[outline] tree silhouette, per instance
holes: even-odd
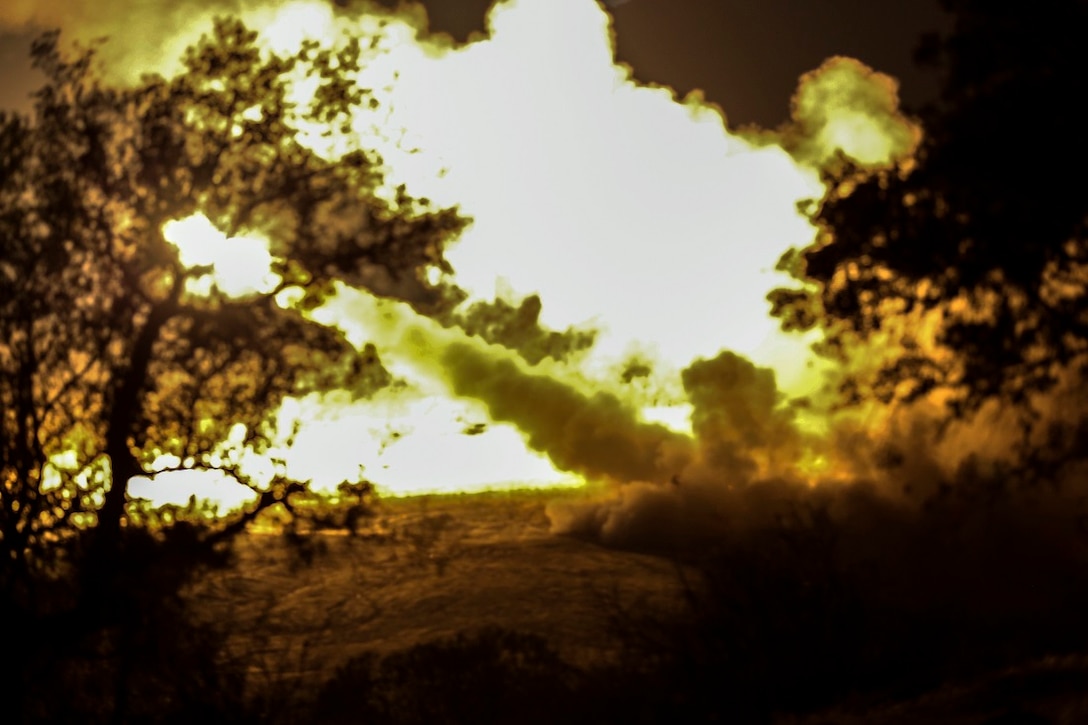
[[[1088,23],[1088,4],[1082,0],[1047,0],[1027,10],[1015,3],[974,0],[941,0],[944,8],[955,15],[951,34],[924,38],[917,58],[942,72],[943,90],[939,100],[919,112],[926,134],[915,161],[867,177],[847,168],[831,179],[834,190],[815,217],[822,231],[820,244],[783,263],[795,264],[802,278],[816,283],[814,290],[777,290],[770,297],[786,328],[827,327],[827,352],[844,354],[853,341],[887,333],[897,335],[903,351],[868,381],[853,379],[854,393],[884,399],[916,399],[940,387],[955,414],[965,414],[995,396],[1023,405],[1035,391],[1048,390],[1073,363],[1083,363],[1088,337],[1085,287],[1088,282],[1088,199],[1075,179],[1088,161],[1088,143],[1075,100],[1083,92],[1088,66],[1080,32]]]
[[[83,596],[102,597],[126,532],[134,528],[127,485],[131,477],[151,473],[154,460],[169,455],[183,468],[218,468],[255,487],[221,445],[233,431],[243,433],[234,443],[260,450],[270,444],[269,414],[284,396],[337,387],[365,396],[389,380],[372,348],[357,351],[336,332],[277,302],[279,292],[291,288],[302,310],[320,303],[339,279],[425,307],[438,297],[423,274],[429,264],[445,268],[442,244],[465,225],[455,210],[436,210],[400,191],[392,202],[379,199],[380,157],[355,149],[330,162],[297,141],[298,126],[341,133],[353,107],[372,100],[351,80],[369,52],[356,38],[334,53],[309,44],[287,58],[259,50],[256,35],[236,21],[223,20],[184,56],[185,72],[171,79],[150,75],[134,88],[113,87],[100,79],[93,51],[63,54],[53,33],[35,43],[33,59],[48,80],[36,96],[34,118],[0,115],[0,550],[0,582],[8,598],[26,600],[25,583],[55,564],[64,548],[90,539],[80,555],[86,573]],[[232,297],[215,290],[193,291],[209,268],[183,265],[177,249],[164,238],[163,224],[201,212],[228,236],[258,232],[269,239],[275,282],[262,291]],[[261,510],[290,500],[305,487],[281,476],[260,485],[256,502],[235,518],[198,527],[207,541],[238,531]],[[291,101],[291,81],[302,77],[318,84],[312,104]]]

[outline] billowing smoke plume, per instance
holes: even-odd
[[[833,161],[839,152],[861,166],[879,166],[907,158],[913,153],[921,139],[921,128],[899,111],[898,82],[890,76],[877,72],[855,59],[844,57],[833,57],[824,62],[819,68],[802,76],[791,104],[791,122],[770,136],[803,163],[821,167]]]
[[[339,326],[358,343],[368,339],[419,374],[442,381],[449,393],[483,402],[492,420],[515,424],[531,448],[547,456],[558,468],[585,476],[603,496],[590,501],[552,505],[549,512],[555,531],[599,539],[610,544],[659,548],[663,541],[677,544],[716,535],[745,521],[765,520],[775,506],[784,506],[783,491],[801,497],[810,489],[804,465],[816,455],[836,455],[829,447],[830,437],[805,433],[794,410],[776,387],[774,372],[726,350],[712,359],[698,359],[682,372],[683,389],[691,409],[691,435],[643,420],[637,408],[611,393],[598,389],[562,364],[544,361],[532,367],[513,351],[420,316],[404,303],[379,299],[358,290],[342,287],[337,296],[314,314],[316,320]]]
[[[360,291],[342,289],[338,298],[316,314],[318,318],[343,327],[354,339],[374,339],[380,347],[424,374],[444,381],[451,393],[484,402],[493,421],[512,423],[522,432],[531,448],[547,455],[560,469],[578,473],[590,479],[620,483],[636,480],[665,482],[689,465],[695,449],[690,439],[661,425],[640,421],[636,409],[608,392],[587,392],[576,380],[565,381],[558,366],[529,366],[514,352],[417,315],[403,303],[377,299]]]

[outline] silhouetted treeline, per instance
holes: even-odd
[[[336,126],[367,93],[344,79],[366,59],[358,39],[334,53],[307,46],[290,57],[266,53],[240,22],[223,19],[183,57],[185,72],[169,79],[150,75],[133,87],[112,86],[100,76],[93,49],[67,50],[56,33],[46,33],[33,44],[33,63],[45,78],[29,117],[0,113],[0,620],[4,625],[3,721],[193,721],[217,710],[235,675],[218,671],[218,634],[193,627],[178,595],[196,574],[228,561],[230,540],[271,509],[319,519],[306,486],[283,475],[259,483],[238,463],[241,448],[267,450],[278,433],[267,417],[284,397],[335,388],[365,397],[391,381],[371,346],[356,350],[337,330],[307,320],[299,311],[320,303],[335,281],[397,280],[395,287],[378,290],[424,306],[441,296],[427,282],[422,269],[442,262],[443,243],[465,223],[453,210],[433,210],[402,192],[394,205],[377,197],[381,174],[373,156],[356,149],[330,161],[297,141],[298,128]],[[275,285],[232,297],[208,282],[209,266],[183,264],[179,250],[165,238],[164,224],[202,213],[227,238],[242,233],[266,235],[276,258]],[[169,470],[214,469],[253,491],[251,504],[227,518],[195,503],[153,511],[129,494],[130,479]],[[313,79],[318,97],[311,106],[288,99],[295,74]],[[278,304],[275,295],[289,286],[302,296],[298,310]],[[237,451],[223,448],[234,431]]]
[[[924,38],[917,57],[942,77],[940,100],[918,111],[925,137],[914,161],[872,176],[846,169],[830,180],[833,190],[815,218],[825,233],[823,242],[801,253],[799,276],[818,285],[812,292],[778,291],[771,296],[786,327],[823,326],[829,333],[828,353],[849,356],[855,341],[887,335],[904,349],[871,378],[851,381],[859,398],[915,399],[940,389],[953,414],[972,412],[990,398],[1025,404],[1033,394],[1050,389],[1072,370],[1083,371],[1088,337],[1088,201],[1075,178],[1088,161],[1088,144],[1077,100],[1085,92],[1088,63],[1081,34],[1088,23],[1088,4],[1081,0],[1046,0],[1028,9],[1016,3],[981,0],[941,0],[955,19],[950,33]]]

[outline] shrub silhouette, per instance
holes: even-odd
[[[498,628],[490,628],[420,645],[383,657],[367,653],[342,667],[317,697],[314,716],[321,722],[428,723],[551,723],[571,703],[575,673],[541,637]]]
[[[39,610],[4,611],[5,622],[19,622],[5,637],[4,675],[0,691],[13,722],[189,722],[208,719],[242,721],[246,712],[240,670],[224,666],[222,647],[225,631],[193,621],[181,593],[191,578],[204,569],[226,565],[230,560],[225,551],[208,547],[183,525],[154,535],[141,529],[125,530],[115,558],[110,590],[95,600],[99,606],[73,605],[82,572],[78,569],[37,588]]]

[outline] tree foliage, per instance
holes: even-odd
[[[1088,142],[1077,107],[1088,72],[1081,31],[1088,25],[1088,4],[1082,0],[1048,0],[1027,10],[1017,3],[976,0],[941,0],[954,19],[951,33],[924,38],[917,58],[942,72],[943,90],[938,101],[919,111],[926,135],[914,161],[868,177],[848,169],[831,179],[834,190],[815,217],[822,232],[819,243],[795,258],[803,278],[816,284],[807,291],[778,290],[770,297],[786,328],[826,327],[830,332],[827,350],[843,354],[853,342],[892,332],[904,350],[868,381],[853,380],[858,395],[913,399],[943,388],[954,412],[963,415],[994,396],[1024,404],[1033,392],[1049,389],[1072,364],[1083,360],[1088,340],[1088,307],[1084,304],[1088,273],[1088,200],[1077,178],[1088,163]]]
[[[357,39],[335,53],[306,44],[295,56],[282,57],[260,50],[256,35],[236,21],[223,20],[184,57],[185,72],[171,79],[149,75],[135,88],[116,88],[100,80],[93,51],[62,53],[56,33],[44,36],[33,48],[35,63],[48,79],[36,97],[34,116],[0,115],[0,547],[5,558],[0,573],[12,580],[46,564],[65,542],[92,528],[99,549],[115,547],[125,526],[129,479],[151,472],[153,462],[167,455],[185,468],[222,468],[250,485],[223,444],[232,431],[244,433],[234,444],[259,449],[270,443],[269,413],[283,397],[336,387],[366,395],[388,380],[372,348],[356,351],[336,332],[277,302],[278,292],[291,287],[303,306],[318,304],[339,279],[424,306],[435,295],[423,271],[432,264],[444,268],[443,243],[464,226],[455,210],[435,210],[400,193],[392,202],[379,199],[380,157],[358,149],[330,162],[296,140],[300,125],[336,133],[367,94],[350,80],[367,53]],[[209,273],[207,267],[186,267],[163,233],[163,224],[200,212],[226,234],[257,233],[269,239],[276,282],[267,290],[233,298],[214,290],[196,293],[193,283]],[[261,484],[261,495],[234,525],[303,489],[281,477]],[[292,101],[291,83],[300,78],[315,80],[319,88],[309,104]]]

